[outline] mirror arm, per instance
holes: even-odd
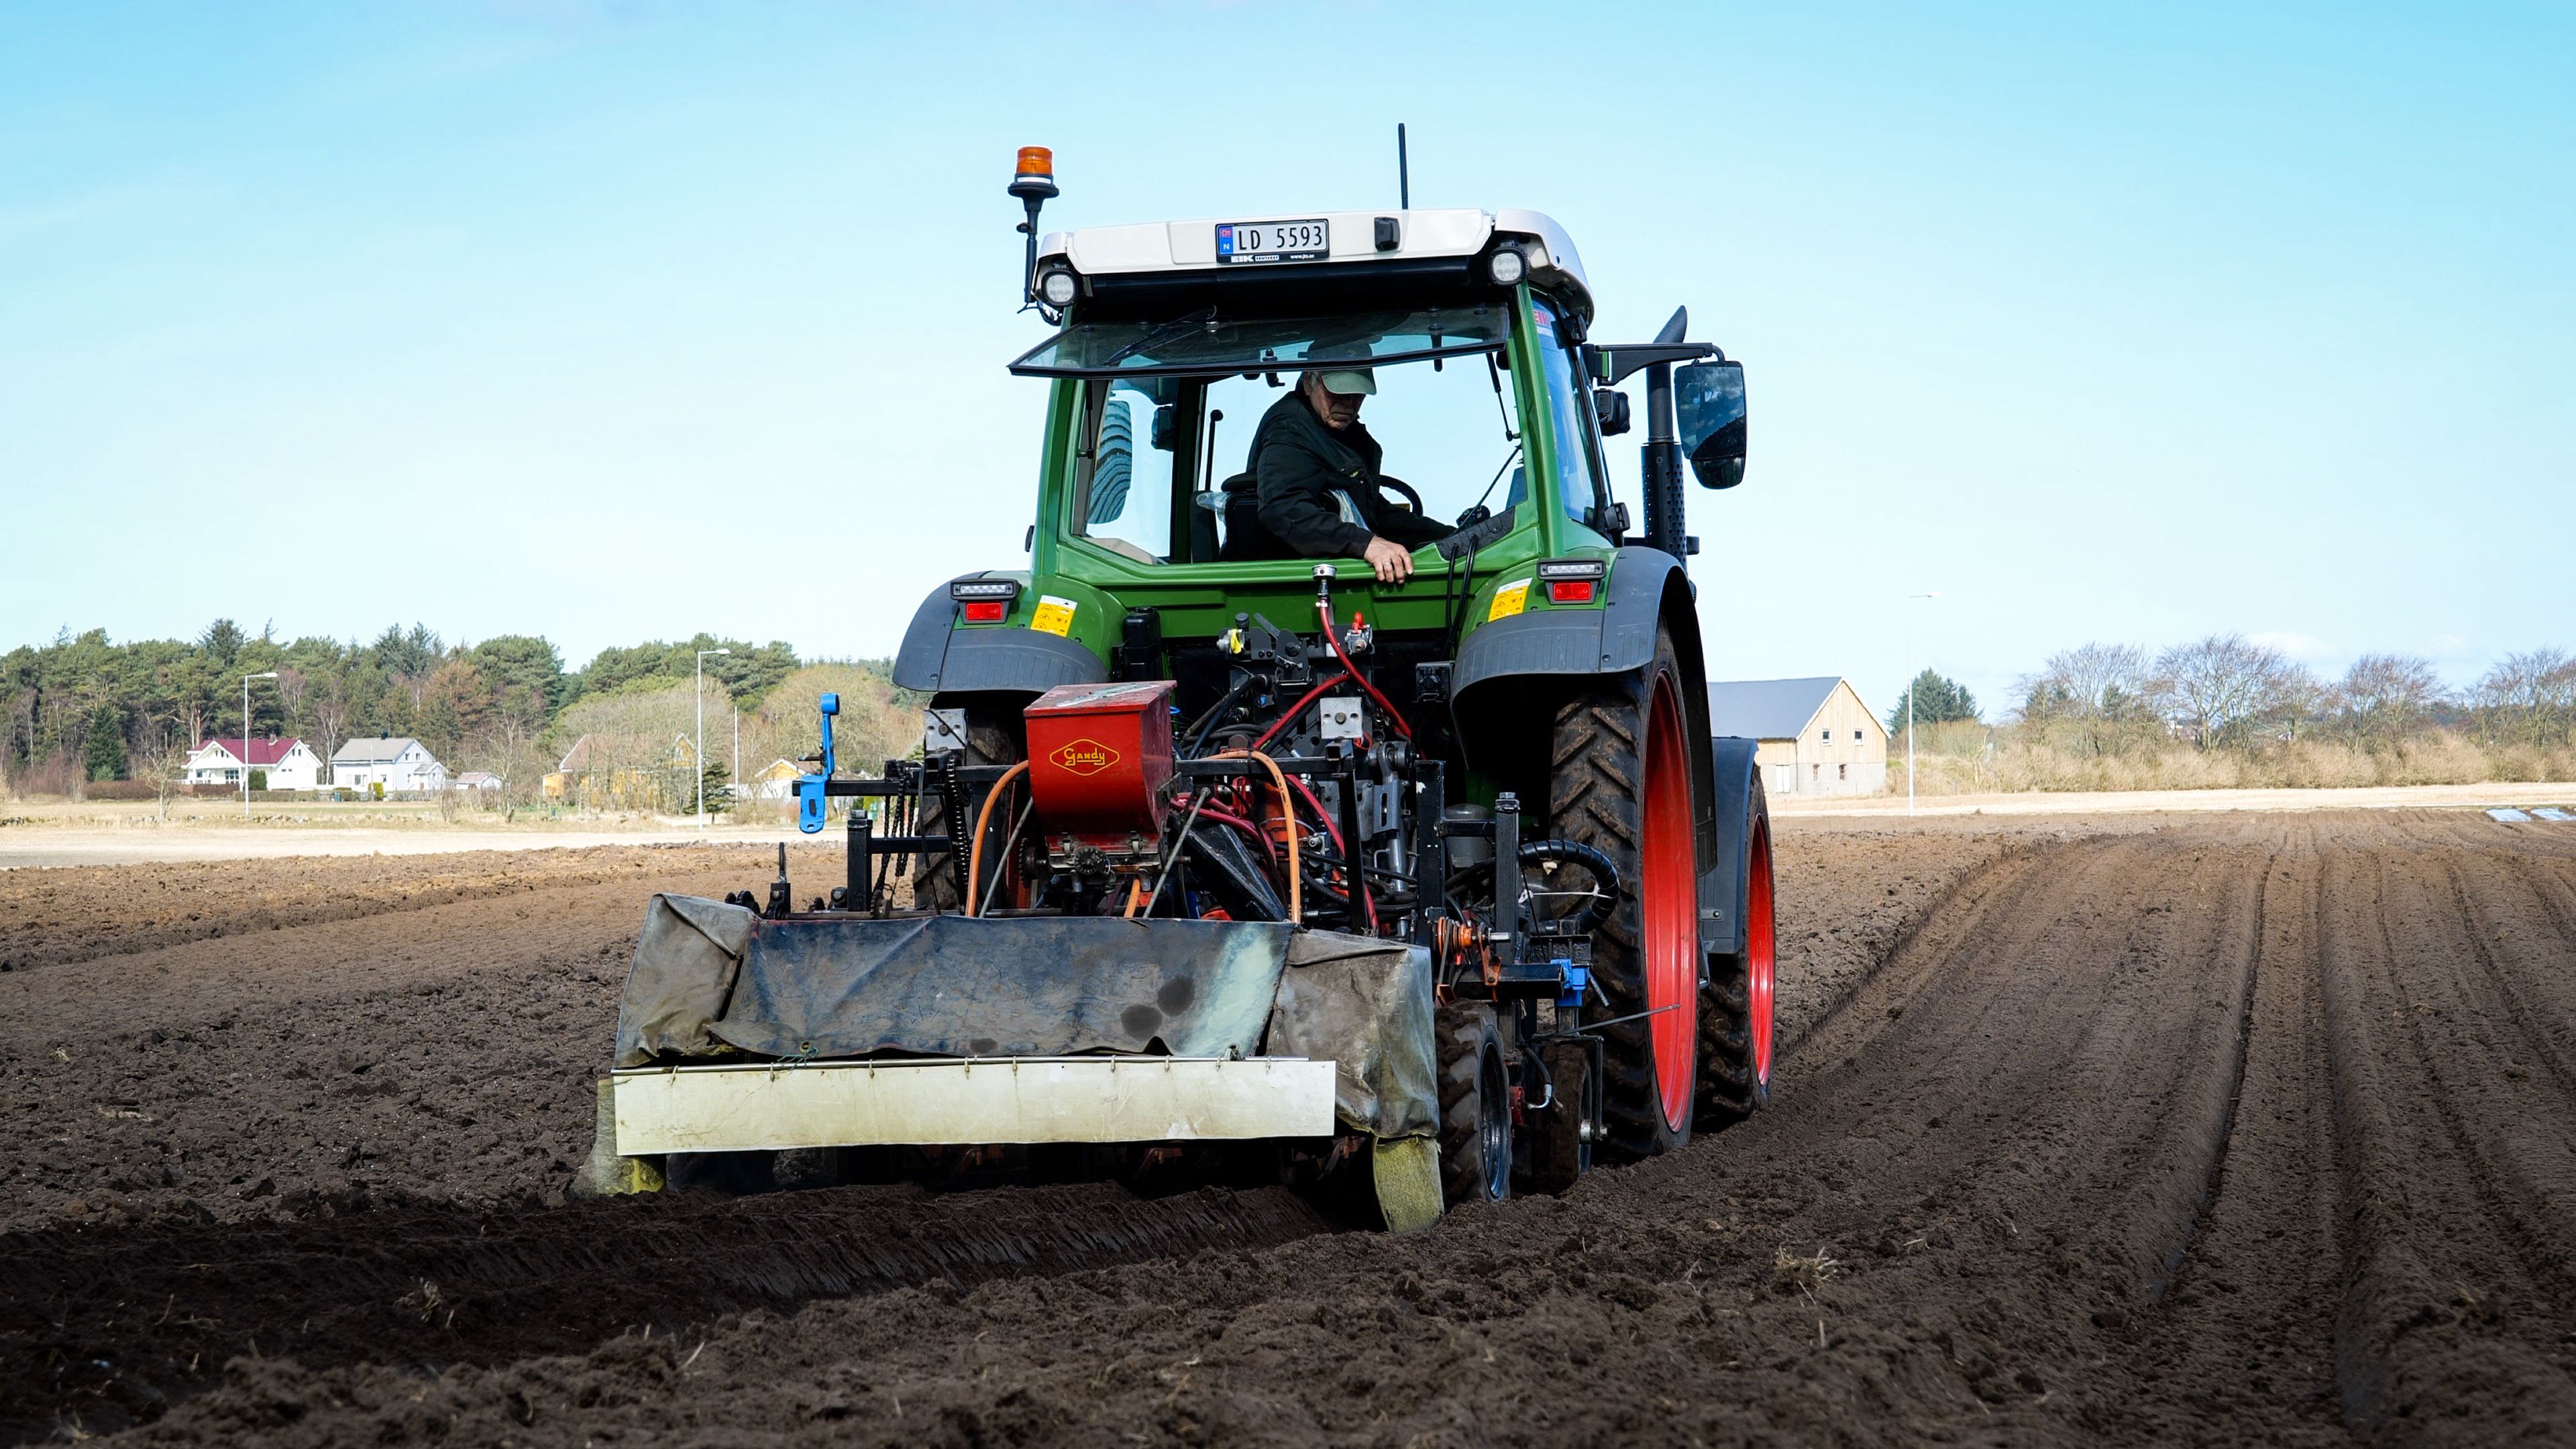
[[[1647,375],[1648,437],[1642,451],[1641,480],[1644,497],[1646,545],[1683,560],[1689,555],[1684,522],[1683,456],[1677,434],[1671,358],[1660,358],[1642,364]],[[1678,351],[1682,348],[1655,348],[1636,351]]]
[[[1681,343],[1677,344],[1629,344],[1585,345],[1583,352],[1587,369],[1599,383],[1614,386],[1652,365],[1688,362],[1704,359],[1725,360],[1723,352],[1711,343]]]

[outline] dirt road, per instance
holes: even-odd
[[[458,880],[438,902],[291,924],[220,906],[224,931],[173,945],[160,918],[23,945],[26,871],[1,885],[0,1081],[9,1179],[0,1189],[0,1425],[15,1440],[123,1428],[156,1442],[1567,1443],[2485,1443],[2576,1438],[2576,829],[2407,812],[1941,824],[1899,832],[1798,821],[1782,837],[1784,1055],[1774,1110],[1668,1158],[1592,1177],[1566,1197],[1461,1212],[1417,1238],[1330,1233],[1285,1194],[1205,1192],[1145,1203],[1100,1186],[928,1195],[909,1187],[604,1205],[560,1204],[642,888],[720,889],[766,873],[748,851],[605,853],[505,891]]]

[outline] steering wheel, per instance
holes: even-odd
[[[1381,476],[1378,480],[1381,489],[1394,491],[1405,499],[1418,516],[1428,517],[1422,498],[1412,486],[1396,478]]]

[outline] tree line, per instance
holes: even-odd
[[[1928,669],[1914,681],[1915,719],[1934,753],[1982,755],[1987,773],[2031,789],[2174,783],[2397,783],[2567,777],[2576,753],[2576,656],[2553,646],[2506,654],[2465,687],[2450,687],[2429,659],[2396,653],[2366,654],[2338,674],[2325,674],[2240,634],[2218,634],[2159,650],[2097,641],[2054,654],[2015,685],[2020,702],[1989,727],[1966,689]],[[1925,770],[1958,776],[1964,787],[1974,773],[1927,761]],[[1892,734],[1905,728],[1901,695],[1888,715]]]
[[[752,708],[804,664],[789,644],[701,636],[602,650],[580,670],[567,670],[559,648],[540,635],[504,635],[469,644],[449,642],[423,624],[389,627],[371,642],[250,635],[230,619],[218,619],[195,639],[111,641],[104,630],[60,634],[50,645],[18,647],[0,658],[0,695],[8,709],[0,766],[13,793],[68,793],[79,783],[162,773],[204,739],[244,734],[243,676],[275,672],[250,684],[248,734],[301,737],[326,759],[349,739],[376,734],[417,737],[454,770],[488,768],[507,779],[528,774],[568,709],[583,700],[691,686],[699,650],[729,649],[704,661],[709,698]]]

